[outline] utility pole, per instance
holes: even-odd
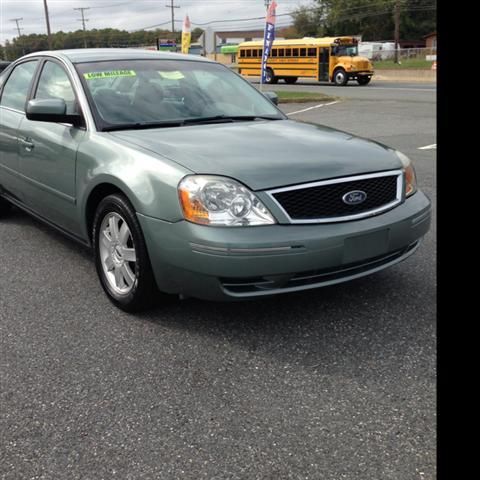
[[[72,9],[81,11],[81,14],[82,18],[77,20],[82,21],[84,36],[84,48],[87,48],[86,31],[86,27],[85,22],[88,21],[89,21],[89,19],[85,19],[84,15],[84,11],[90,9],[90,7],[80,7],[78,8],[74,8]]]
[[[171,10],[171,17],[172,33],[176,32],[175,31],[175,27],[174,22],[175,22],[174,15],[174,9],[176,8],[180,8],[180,6],[175,6],[174,4],[174,0],[170,0],[171,2],[171,4],[169,5],[165,5],[166,8],[170,8]]]
[[[21,30],[23,30],[24,29],[19,26],[19,21],[23,21],[23,18],[16,18],[9,20],[12,21],[16,23],[17,33],[18,31],[18,37],[22,36],[21,35]]]
[[[47,0],[43,0],[45,13],[46,22],[47,32],[48,42],[49,48],[51,51],[52,47],[52,42],[50,25],[48,9],[47,2]]]
[[[23,30],[24,29],[19,26],[19,21],[23,21],[23,18],[16,18],[9,20],[16,23],[16,27],[18,34],[18,43],[20,47],[20,38],[22,34],[21,35],[21,30]],[[22,44],[22,49],[23,55],[25,55],[25,50]],[[22,43],[23,45],[23,42],[21,42]]]
[[[396,0],[394,10],[394,33],[395,51],[394,62],[398,64],[399,62],[399,52],[400,30],[400,4],[401,0]]]

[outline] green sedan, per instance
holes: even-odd
[[[408,157],[390,147],[329,128],[290,121],[277,107],[275,93],[261,93],[227,67],[197,56],[124,49],[82,49],[29,54],[10,64],[0,77],[0,218],[5,216],[11,203],[92,249],[101,285],[112,302],[126,312],[147,308],[164,293],[214,300],[234,300],[302,290],[338,283],[371,274],[405,259],[415,251],[430,225],[430,201],[417,187],[414,169]]]

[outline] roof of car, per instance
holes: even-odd
[[[61,50],[36,52],[30,55],[48,55],[66,58],[73,63],[92,62],[98,61],[121,60],[150,59],[192,60],[212,62],[212,61],[197,55],[189,55],[178,53],[159,51],[138,49],[118,48],[111,48],[97,49],[93,48],[91,49],[79,49]]]

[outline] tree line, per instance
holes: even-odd
[[[90,48],[119,47],[128,47],[156,45],[156,39],[165,39],[176,40],[178,45],[181,41],[181,32],[173,32],[166,30],[158,29],[149,31],[141,30],[133,32],[129,32],[125,30],[107,28],[105,29],[79,30],[71,32],[65,32],[61,31],[51,34],[52,49],[57,50],[61,49]],[[6,41],[4,45],[0,45],[0,59],[13,60],[25,54],[49,49],[48,38],[46,34],[29,34],[14,38],[12,41]],[[196,41],[204,30],[197,28],[192,31],[192,42]]]
[[[322,36],[361,35],[363,41],[382,40],[394,40],[394,11],[396,7],[400,9],[400,38],[406,40],[421,40],[423,36],[436,30],[436,0],[314,0],[310,5],[299,8],[293,12],[294,26],[299,36]]]

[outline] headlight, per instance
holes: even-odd
[[[410,159],[406,155],[398,151],[394,151],[402,163],[405,174],[405,196],[408,197],[414,194],[417,190],[416,174],[412,163]]]
[[[269,211],[255,195],[237,181],[228,178],[206,175],[193,175],[183,178],[178,187],[180,201],[185,219],[194,223],[215,226],[252,226],[274,224],[275,220]]]

